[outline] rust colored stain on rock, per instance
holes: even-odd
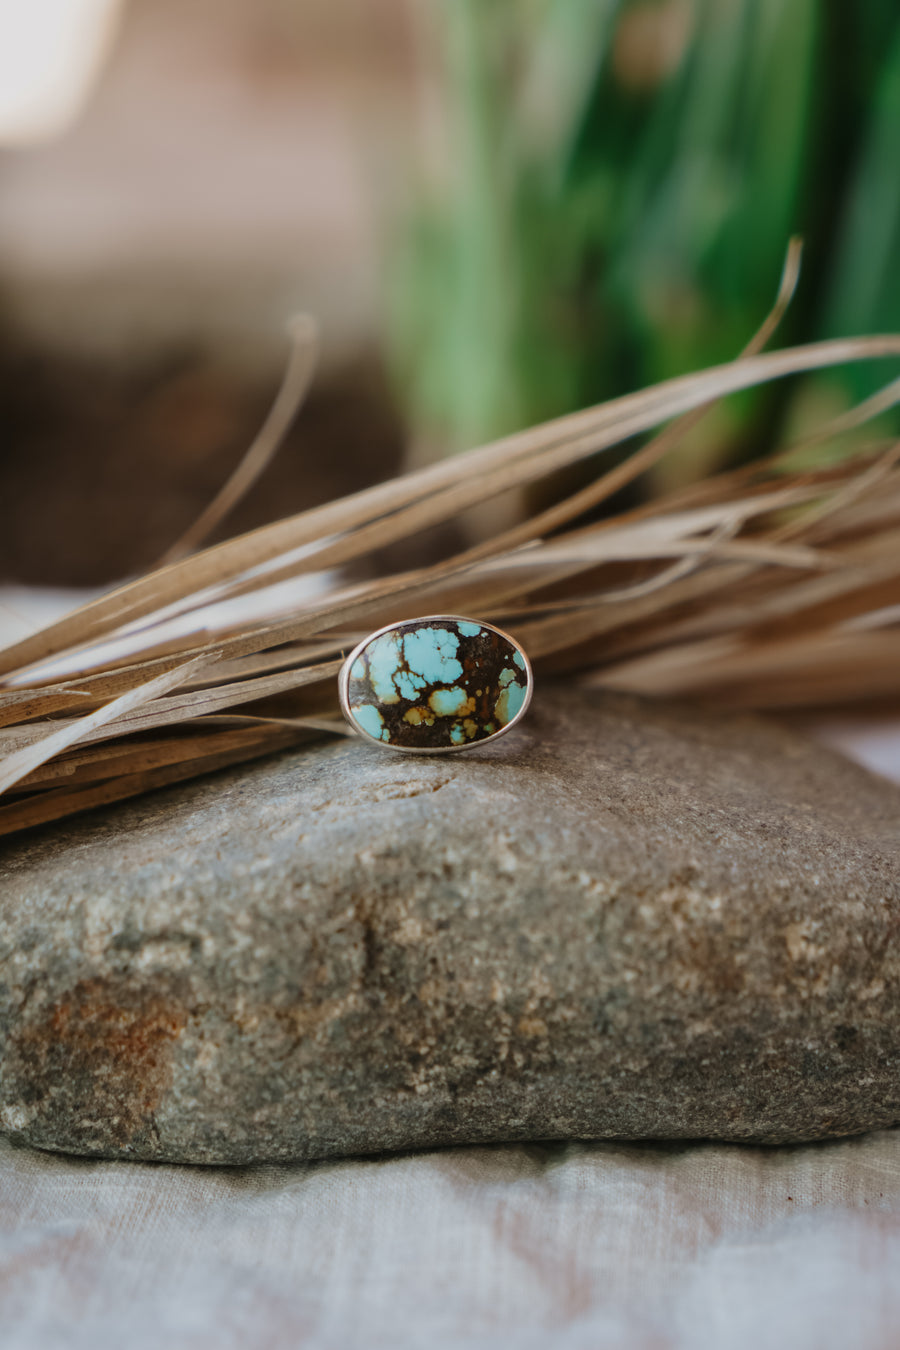
[[[83,980],[35,1022],[25,1025],[17,1038],[11,1065],[12,1076],[19,1079],[19,1099],[27,1109],[34,1108],[48,1121],[63,1115],[77,1130],[80,1143],[90,1152],[93,1138],[108,1140],[111,1134],[122,1147],[144,1144],[155,1132],[154,1113],[172,1081],[171,1052],[187,1021],[186,1008],[171,989],[135,987],[132,976]]]

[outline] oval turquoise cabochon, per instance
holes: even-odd
[[[399,623],[376,632],[350,654],[341,675],[341,703],[349,723],[375,741],[395,749],[428,752],[463,749],[501,734],[523,715],[531,696],[532,678],[528,659],[513,640],[491,625],[455,616],[433,616]]]

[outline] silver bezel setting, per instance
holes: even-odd
[[[385,751],[416,755],[435,755],[461,753],[488,745],[515,728],[527,712],[533,696],[534,678],[531,662],[525,650],[509,633],[495,625],[480,619],[452,614],[437,614],[395,621],[369,633],[346,657],[338,676],[339,697],[342,714],[356,735]],[[351,666],[360,655],[375,639],[385,634],[413,625],[424,625],[439,622],[476,624],[480,627],[495,632],[513,647],[523,658],[526,677],[526,691],[522,706],[511,721],[488,736],[459,745],[422,748],[389,744],[369,734],[352,718],[349,705],[348,692]]]

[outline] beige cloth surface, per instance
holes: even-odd
[[[162,1346],[202,1350],[281,1350],[282,1346],[341,1350],[550,1347],[554,1350],[883,1350],[900,1344],[900,1131],[823,1145],[766,1150],[718,1145],[652,1146],[602,1144],[460,1149],[374,1160],[288,1167],[209,1169],[94,1162],[39,1154],[0,1143],[0,1342],[5,1350],[143,1350]]]
[[[892,1350],[900,1345],[900,1130],[820,1145],[769,1150],[708,1144],[674,1146],[593,1144],[459,1149],[381,1159],[287,1167],[208,1169],[97,1162],[34,1152],[0,1141],[0,1350],[293,1350],[457,1350],[543,1350]],[[900,781],[900,732],[845,726],[824,729],[825,738]]]

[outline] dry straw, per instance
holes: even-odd
[[[742,470],[719,475],[628,513],[590,520],[589,512],[668,453],[715,400],[772,379],[900,353],[900,334],[833,341],[760,355],[796,284],[798,249],[792,246],[775,309],[739,359],[551,422],[171,562],[0,652],[0,833],[10,833],[343,730],[337,714],[336,677],[344,653],[368,631],[397,619],[430,612],[464,612],[503,625],[527,648],[540,672],[574,676],[584,683],[652,695],[690,696],[721,707],[786,709],[897,699],[900,664],[900,446],[864,446],[834,465],[809,469],[809,444]],[[667,429],[581,490],[499,535],[430,565],[361,580],[351,565],[449,520],[485,500],[547,479],[665,423]],[[273,417],[238,473],[186,542],[191,545],[225,512],[271,454],[293,401],[308,381],[310,334],[305,328]],[[900,399],[900,380],[821,432],[822,442],[856,427]]]

